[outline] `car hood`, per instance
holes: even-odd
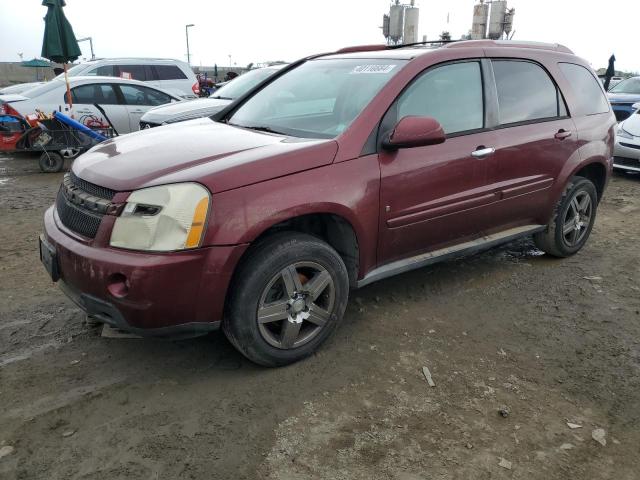
[[[221,110],[231,102],[229,100],[206,98],[174,103],[164,105],[151,109],[142,116],[141,121],[160,124],[177,120],[184,118],[194,118],[208,116],[213,114]]]
[[[91,183],[118,191],[128,191],[156,185],[192,181],[202,183],[215,193],[326,165],[332,162],[338,149],[336,140],[318,140],[302,139],[264,133],[223,124],[204,118],[145,130],[109,140],[96,146],[75,160],[72,169],[77,176]]]
[[[640,113],[636,112],[627,119],[621,123],[621,127],[630,134],[635,136],[640,137]]]
[[[608,98],[611,103],[631,103],[640,102],[640,95],[636,94],[612,93],[608,93]]]

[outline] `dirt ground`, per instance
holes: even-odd
[[[640,470],[640,176],[615,175],[603,201],[591,239],[582,253],[563,261],[546,257],[526,240],[464,260],[449,262],[389,279],[352,293],[344,324],[318,354],[298,364],[280,369],[258,368],[236,353],[220,332],[194,340],[172,341],[104,338],[49,280],[38,260],[37,243],[44,211],[53,200],[62,176],[39,174],[36,158],[0,158],[0,479],[397,479],[402,480],[455,479],[639,479]],[[591,438],[593,429],[605,430],[605,447]],[[426,383],[422,367],[428,366],[436,387]]]

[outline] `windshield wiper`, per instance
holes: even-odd
[[[253,130],[267,133],[271,133],[281,135],[286,135],[285,133],[275,130],[272,128],[268,126],[242,126],[242,128],[245,128]]]
[[[233,98],[229,97],[218,96],[214,96],[209,98],[217,99],[230,100],[234,100]]]

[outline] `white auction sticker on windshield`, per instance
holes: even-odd
[[[384,74],[391,72],[395,67],[397,65],[384,65],[375,64],[371,65],[360,65],[355,67],[350,73],[353,74],[373,74],[377,73]]]

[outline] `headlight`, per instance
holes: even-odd
[[[129,197],[121,216],[117,218],[111,235],[110,244],[113,247],[138,250],[163,252],[196,248],[200,246],[203,238],[210,202],[210,193],[202,186],[195,183],[181,183],[147,188],[135,191]]]
[[[628,139],[634,139],[634,136],[625,131],[622,126],[619,126],[618,128],[617,135],[620,137]]]

